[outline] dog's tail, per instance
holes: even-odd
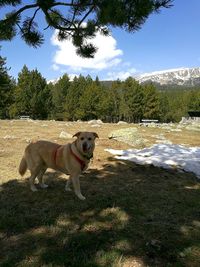
[[[19,172],[22,177],[25,173],[27,169],[27,163],[25,158],[23,155],[23,159],[22,157],[19,167]]]

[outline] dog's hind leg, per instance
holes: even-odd
[[[43,167],[40,171],[37,177],[39,182],[40,187],[42,188],[46,188],[49,186],[43,182],[43,176],[47,168],[45,167]]]
[[[39,173],[40,170],[35,169],[33,172],[33,170],[29,170],[31,171],[31,175],[29,179],[30,187],[33,192],[38,191],[34,183],[35,179]]]
[[[69,177],[66,184],[65,189],[65,191],[71,191],[70,185],[71,183],[71,178]]]

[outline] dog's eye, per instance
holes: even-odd
[[[82,137],[79,139],[83,141],[84,139],[84,137]]]
[[[90,141],[93,139],[90,137],[87,139]]]

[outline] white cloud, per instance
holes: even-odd
[[[94,58],[91,59],[79,57],[76,53],[75,48],[70,40],[60,41],[57,38],[57,31],[55,31],[51,39],[52,44],[58,47],[58,48],[53,59],[53,68],[55,69],[60,65],[68,66],[71,69],[75,71],[82,71],[83,69],[98,70],[102,70],[116,66],[121,62],[120,56],[124,55],[122,50],[116,48],[117,44],[116,40],[111,36],[104,36],[99,33],[97,33],[96,37],[89,42],[93,43],[98,49]]]
[[[137,71],[135,68],[131,68],[125,71],[112,72],[108,72],[106,80],[118,80],[116,79],[124,80],[131,76],[132,76],[136,75]]]
[[[57,64],[53,64],[52,67],[52,69],[56,71],[60,69],[58,65]]]

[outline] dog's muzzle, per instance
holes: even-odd
[[[82,149],[84,153],[90,152],[91,150],[91,145],[86,142],[85,141],[82,145]]]

